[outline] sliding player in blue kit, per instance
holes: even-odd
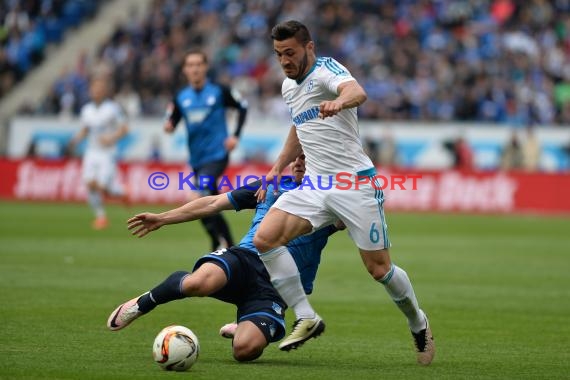
[[[124,303],[115,309],[109,317],[107,325],[110,330],[120,330],[142,315],[148,313],[158,305],[182,298],[207,296],[237,305],[237,323],[224,326],[220,332],[223,336],[233,338],[232,347],[234,358],[239,361],[250,361],[258,358],[269,343],[279,341],[285,335],[284,313],[287,306],[275,290],[253,244],[253,238],[260,223],[271,206],[284,191],[294,188],[301,182],[305,172],[304,156],[300,155],[292,165],[294,180],[290,176],[282,181],[279,192],[274,193],[272,184],[268,185],[268,196],[264,202],[258,203],[255,194],[262,181],[258,181],[228,193],[200,198],[176,209],[159,214],[141,213],[129,219],[128,226],[133,235],[141,237],[165,225],[192,221],[223,210],[256,209],[249,231],[237,246],[219,250],[206,255],[197,261],[192,272],[182,271],[174,272],[160,284],[148,292]],[[343,226],[329,225],[310,235],[296,238],[288,246],[298,266],[305,293],[311,294],[322,251],[330,235]]]

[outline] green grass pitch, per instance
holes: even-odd
[[[168,226],[144,238],[133,238],[126,230],[125,220],[138,211],[164,211],[162,206],[109,207],[110,229],[98,232],[90,230],[91,214],[86,205],[0,202],[0,379],[170,379],[174,378],[209,379],[459,379],[545,379],[570,378],[570,219],[559,217],[515,216],[482,216],[388,213],[393,260],[408,272],[421,305],[430,316],[438,352],[431,367],[417,366],[405,320],[381,286],[370,279],[346,233],[334,235],[325,251],[311,302],[328,324],[324,335],[289,353],[280,352],[275,344],[268,347],[259,361],[240,365],[231,358],[230,342],[216,335],[220,326],[234,319],[235,307],[210,299],[187,299],[162,306],[118,333],[105,330],[107,316],[118,304],[149,289],[175,270],[190,269],[195,260],[208,251],[208,242],[199,222]],[[189,373],[177,374],[163,371],[151,360],[152,341],[160,329],[168,324],[181,324],[192,328],[200,339],[201,355]],[[236,237],[247,230],[251,212],[226,213]],[[288,311],[288,330],[293,319]]]

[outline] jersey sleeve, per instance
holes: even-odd
[[[263,181],[260,180],[247,184],[231,192],[226,193],[229,200],[233,205],[235,210],[238,211],[245,209],[255,209],[257,205],[257,198],[255,194],[257,190],[261,185]]]
[[[223,103],[225,107],[237,109],[238,111],[238,118],[234,135],[235,137],[239,137],[244,124],[245,123],[248,107],[247,101],[245,100],[237,90],[232,90],[226,86],[219,86],[221,87]]]
[[[115,119],[118,125],[121,125],[126,123],[127,122],[127,118],[126,114],[124,110],[120,104],[115,102],[114,105],[115,111]]]
[[[332,224],[322,228],[328,236],[330,236],[339,231],[335,226],[336,225]]]
[[[355,80],[347,69],[337,61],[330,57],[324,59],[324,63],[323,64],[326,70],[328,75],[324,79],[324,84],[327,89],[334,94],[338,94],[338,86],[342,83],[351,81]]]
[[[240,109],[247,109],[248,106],[247,102],[237,90],[230,89],[228,86],[221,85],[222,97],[224,106],[226,107]]]
[[[85,105],[81,108],[80,112],[79,121],[80,121],[80,125],[83,127],[87,126],[86,113],[86,105]]]
[[[168,105],[166,110],[165,113],[165,120],[170,120],[170,121],[175,128],[176,126],[182,117],[182,114],[177,102],[176,97],[174,97]]]

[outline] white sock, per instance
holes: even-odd
[[[425,315],[421,309],[420,311],[418,304],[412,285],[406,272],[402,269],[394,265],[392,265],[390,270],[379,282],[383,284],[386,290],[398,307],[408,319],[408,324],[411,330],[416,333],[426,328],[426,320]]]
[[[103,207],[102,196],[100,192],[95,190],[89,190],[87,195],[88,199],[88,203],[91,207],[95,213],[96,217],[104,217],[105,215],[105,211]]]
[[[260,254],[260,257],[264,264],[271,278],[271,282],[288,306],[292,308],[296,316],[296,319],[307,318],[314,318],[316,313],[310,304],[302,286],[298,269],[293,258],[285,246],[281,246]]]

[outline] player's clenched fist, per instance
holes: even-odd
[[[319,118],[323,119],[327,117],[333,116],[340,112],[342,109],[342,104],[335,100],[331,100],[333,101],[324,101],[320,103],[319,114]]]

